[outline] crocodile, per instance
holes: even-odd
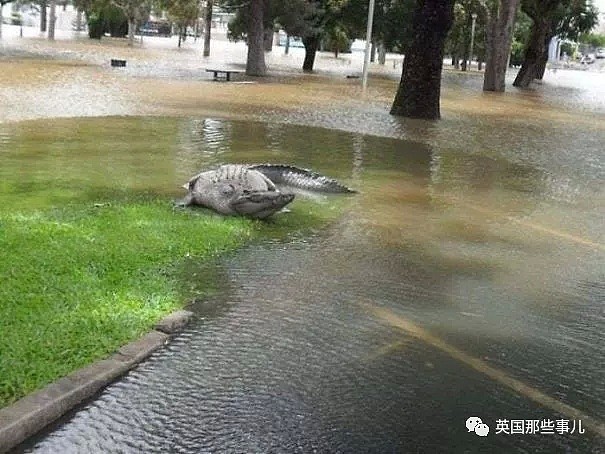
[[[356,192],[333,179],[310,170],[287,165],[261,164],[226,164],[212,170],[206,170],[194,176],[182,186],[189,192],[180,203],[181,206],[197,205],[212,209],[217,212],[224,215],[246,216],[259,219],[264,219],[279,211],[294,200],[295,194],[289,191],[282,192],[281,187],[290,188],[296,188],[316,192],[339,193],[352,193]]]

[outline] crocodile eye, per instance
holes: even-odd
[[[221,194],[228,196],[233,194],[235,191],[235,187],[231,184],[224,184],[220,186],[220,190]]]

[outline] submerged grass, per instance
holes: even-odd
[[[311,231],[336,217],[340,210],[336,207],[298,200],[292,213],[277,216],[271,223],[238,218],[224,218],[203,210],[176,210],[163,198],[138,197],[99,204],[81,202],[43,210],[19,211],[0,211],[0,282],[0,408],[58,378],[95,360],[106,356],[120,346],[148,331],[159,318],[183,306],[191,297],[202,298],[205,290],[182,281],[189,275],[181,270],[193,263],[199,263],[240,246],[251,239],[266,236],[278,239]],[[189,293],[194,287],[196,295]]]
[[[134,202],[118,202],[99,207],[76,205],[45,211],[0,213],[0,249],[2,253],[0,264],[0,372],[0,407],[47,383],[115,350],[119,346],[147,331],[162,316],[183,305],[185,297],[177,278],[176,267],[187,258],[204,259],[235,248],[255,234],[255,223],[244,219],[224,219],[198,212],[174,211],[164,200],[141,200]]]
[[[218,216],[206,210],[174,209],[172,205],[180,180],[175,169],[180,166],[196,169],[199,164],[179,161],[178,134],[182,124],[171,118],[117,118],[83,119],[19,123],[9,131],[0,129],[0,153],[3,157],[0,172],[0,408],[68,373],[108,354],[150,329],[157,320],[193,299],[202,299],[221,285],[210,266],[213,258],[236,248],[253,239],[268,238],[279,240],[309,233],[339,216],[342,205],[338,200],[325,204],[300,199],[292,203],[292,213],[275,216],[267,222]]]

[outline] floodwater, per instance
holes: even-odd
[[[118,117],[45,121],[48,131],[72,132],[71,140],[58,142],[46,149],[19,152],[19,144],[38,131],[37,122],[5,125],[0,133],[0,149],[15,169],[24,168],[33,176],[58,171],[68,188],[104,181],[106,188],[119,181],[126,191],[152,191],[174,196],[173,186],[206,165],[228,162],[284,162],[308,167],[337,178],[360,191],[346,200],[321,197],[315,202],[327,207],[338,202],[343,214],[328,228],[304,238],[256,243],[215,263],[222,289],[213,299],[195,303],[196,320],[173,343],[19,450],[23,452],[546,452],[600,453],[605,451],[605,314],[604,155],[605,131],[602,74],[570,75],[561,71],[533,92],[502,95],[479,95],[480,79],[454,73],[446,76],[443,121],[430,123],[389,117],[386,110],[392,81],[378,81],[363,98],[349,99],[354,89],[350,83],[307,80],[306,88],[326,95],[311,97],[292,81],[285,81],[275,95],[271,83],[238,86],[256,102],[253,109],[229,103],[232,119],[197,111],[176,94],[170,101],[188,114],[175,118]],[[280,95],[295,97],[301,103],[278,111],[261,98]],[[466,419],[475,416],[490,428],[486,438],[466,429]],[[52,203],[60,198],[40,201],[37,194],[30,203]],[[237,85],[216,87],[225,94]],[[94,175],[108,175],[118,172],[112,181]]]

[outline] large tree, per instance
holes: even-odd
[[[133,46],[134,44],[137,21],[147,14],[150,8],[148,0],[111,0],[111,3],[120,9],[126,17],[128,21],[128,32],[129,46]]]
[[[320,45],[323,33],[327,30],[329,26],[334,25],[330,23],[336,10],[339,8],[340,2],[335,0],[291,0],[287,2],[275,2],[274,12],[276,21],[286,32],[290,36],[297,36],[301,38],[305,49],[305,57],[303,63],[303,71],[309,72],[313,70],[315,58]]]
[[[453,21],[454,0],[418,0],[412,22],[413,37],[405,53],[401,80],[390,112],[394,115],[416,118],[435,119],[440,118],[440,98],[441,76],[443,61],[443,54],[445,39]]]
[[[248,46],[246,70],[246,74],[252,76],[264,76],[266,73],[266,68],[264,51],[265,29],[272,26],[274,16],[271,7],[274,2],[270,0],[253,0],[242,2],[239,0],[223,0],[219,3],[225,10],[235,12],[235,16],[231,20],[228,25],[228,35],[229,39],[234,41],[245,40]]]
[[[459,2],[454,5],[454,19],[446,40],[444,48],[444,52],[451,57],[451,63],[456,69],[460,69],[460,59],[465,53],[466,44],[465,43],[467,34],[470,35],[467,31],[467,15],[463,4]]]
[[[372,33],[372,42],[377,44],[379,51],[379,62],[384,65],[384,53],[388,50],[394,52],[402,52],[412,37],[412,31],[411,27],[412,17],[416,4],[416,0],[375,0]],[[339,14],[341,23],[347,28],[347,32],[350,38],[358,38],[365,39],[369,4],[368,0],[347,0],[343,4]]]
[[[301,37],[305,50],[305,56],[303,62],[303,71],[309,72],[313,70],[316,53],[320,45],[322,29],[322,17],[324,12],[321,8],[319,2],[303,0],[295,0],[287,4],[283,3],[283,8],[277,9],[277,20],[284,28],[288,35]]]
[[[513,28],[518,7],[520,0],[491,0],[487,9],[488,23],[486,34],[486,67],[484,75],[483,90],[486,91],[505,92],[505,79],[513,37]]]
[[[513,85],[520,88],[527,88],[534,79],[542,77],[548,57],[548,44],[555,35],[564,38],[576,38],[581,33],[589,30],[596,24],[598,17],[597,11],[590,1],[584,0],[521,0],[521,9],[532,19],[532,26],[530,36],[525,48],[524,61]]]
[[[516,77],[513,85],[518,87],[525,88],[534,80],[538,72],[540,61],[545,50],[545,44],[550,34],[552,37],[552,16],[562,0],[530,0],[528,1],[522,1],[522,9],[532,20],[532,26],[529,40],[526,45],[523,64]]]
[[[578,41],[581,35],[591,30],[598,22],[599,11],[594,5],[591,0],[571,0],[562,3],[553,19],[551,34],[546,37],[545,46],[543,54],[537,70],[536,79],[542,79],[545,71],[549,56],[548,49],[550,42],[553,37],[574,41]]]
[[[236,15],[229,23],[229,38],[235,40],[246,39],[249,46],[248,57],[257,60],[261,54],[250,55],[250,45],[253,40],[253,24],[257,26],[262,22],[265,45],[265,50],[270,50],[270,46],[274,24],[279,25],[290,36],[300,37],[305,47],[305,56],[303,64],[303,71],[312,71],[316,54],[326,33],[338,27],[342,27],[340,10],[344,4],[352,0],[290,0],[286,1],[272,0],[265,0],[262,6],[262,20],[255,13],[259,13],[261,1],[257,0],[242,3],[240,0],[222,0],[221,5],[228,10],[235,11]],[[261,40],[257,35],[254,39]]]
[[[266,8],[265,0],[250,0],[249,5],[249,12],[247,34],[248,47],[246,69],[246,74],[250,76],[262,76],[266,75],[266,67],[264,53],[264,12]]]
[[[178,31],[178,46],[180,49],[182,41],[186,35],[187,27],[194,26],[199,16],[199,9],[200,11],[198,0],[163,0],[160,4],[164,10],[168,12],[168,17]]]
[[[48,39],[52,41],[55,39],[56,17],[56,0],[49,0],[49,12],[48,35]]]
[[[46,0],[41,0],[40,3],[40,31],[42,32],[46,32],[47,30],[47,7],[48,5]]]

